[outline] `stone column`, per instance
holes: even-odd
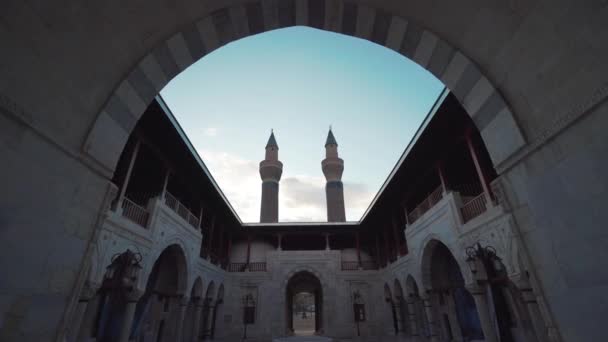
[[[97,295],[97,286],[92,286],[91,284],[87,283],[81,292],[81,296],[79,304],[84,303],[86,309],[82,312],[78,311],[77,315],[82,317],[76,317],[80,322],[74,324],[76,334],[76,341],[80,342],[90,337],[92,333],[97,313],[99,302],[99,295]]]
[[[523,300],[527,307],[537,339],[541,342],[548,342],[548,336],[546,326],[541,314],[537,300],[532,288],[530,287],[524,287],[520,289],[522,293]]]
[[[424,307],[429,327],[430,339],[431,342],[439,342],[438,336],[438,332],[436,326],[436,322],[434,312],[432,305],[431,294],[427,294],[422,298],[424,305]]]
[[[179,303],[179,307],[178,318],[176,324],[176,328],[175,341],[178,342],[182,342],[183,336],[183,329],[186,311],[189,300],[189,298],[185,296],[181,297]]]
[[[458,319],[456,311],[456,305],[454,297],[454,292],[450,291],[446,296],[446,300],[448,308],[448,315],[450,322],[450,326],[452,335],[454,341],[463,341],[463,336],[461,328]]]
[[[416,298],[412,295],[411,294],[408,298],[407,304],[408,308],[408,319],[410,326],[410,335],[413,337],[418,337],[417,320],[416,316],[417,312],[415,302]]]
[[[205,330],[209,332],[209,334],[211,334],[213,323],[215,312],[215,306],[213,302],[211,301],[210,300],[208,311],[209,309],[208,317],[206,323],[206,325]]]
[[[485,288],[478,285],[467,286],[468,291],[471,293],[474,299],[477,309],[485,339],[485,341],[490,342],[498,342],[496,331],[494,326],[492,317],[490,314],[489,308],[487,300]]]
[[[133,322],[135,312],[137,303],[143,293],[137,290],[132,290],[127,296],[127,303],[125,309],[124,315],[118,342],[128,342]]]
[[[200,329],[201,315],[203,306],[202,303],[202,299],[198,296],[194,301],[195,310],[193,320],[194,318],[193,331],[192,333],[193,341],[198,341],[198,338],[200,334]]]

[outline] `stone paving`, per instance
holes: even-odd
[[[272,342],[333,342],[336,341],[330,338],[318,336],[293,336],[295,337],[291,337],[276,339]]]

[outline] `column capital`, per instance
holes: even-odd
[[[426,289],[422,295],[420,297],[425,303],[428,302],[430,302],[432,298],[433,293],[434,295],[434,290],[430,289]]]
[[[137,289],[132,289],[126,293],[126,296],[125,296],[128,302],[137,302],[143,296],[144,292],[144,291]]]
[[[86,281],[81,290],[80,294],[79,301],[88,301],[96,296],[97,292],[100,288],[100,284],[95,283],[88,281]]]
[[[530,287],[530,282],[527,275],[523,272],[519,272],[517,273],[509,274],[508,277],[511,282],[516,286],[519,288],[525,288]]]
[[[465,285],[465,287],[473,296],[480,295],[485,295],[486,291],[485,287],[476,283],[473,283]]]

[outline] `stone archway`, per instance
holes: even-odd
[[[431,310],[426,310],[431,329],[430,334],[439,335],[441,339],[458,340],[483,339],[484,335],[475,301],[465,286],[465,281],[459,264],[449,248],[439,240],[430,240],[424,248],[422,268],[423,280]]]
[[[388,309],[390,313],[390,317],[392,322],[393,332],[396,336],[398,334],[399,328],[398,322],[397,319],[397,313],[395,309],[395,301],[390,287],[388,283],[384,283],[384,300],[387,305]]]
[[[200,276],[195,279],[195,280],[190,293],[190,297],[187,306],[184,323],[183,324],[183,331],[182,335],[185,341],[193,341],[198,335],[200,327],[200,320],[202,308],[203,282]]]
[[[211,339],[214,339],[216,334],[216,324],[218,317],[221,317],[223,312],[224,294],[224,284],[220,284],[215,301],[214,309],[212,317],[211,331],[210,332]]]
[[[416,22],[382,9],[354,2],[327,0],[287,0],[275,2],[254,1],[216,9],[203,18],[191,23],[157,45],[137,62],[107,100],[85,142],[83,150],[107,168],[113,170],[129,134],[153,97],[173,78],[193,63],[219,47],[247,36],[285,27],[300,25],[339,33],[367,40],[394,50],[415,62],[439,79],[456,95],[479,129],[494,163],[498,164],[525,145],[525,140],[511,111],[500,92],[484,74],[477,64],[435,32]],[[106,136],[109,128],[115,133],[112,137]],[[504,139],[495,141],[496,133]]]
[[[410,330],[412,336],[423,336],[428,337],[430,336],[427,316],[424,311],[424,304],[420,295],[418,286],[416,281],[412,275],[408,275],[406,279],[406,283],[407,301],[409,318]]]
[[[405,335],[407,330],[409,330],[407,326],[408,308],[405,300],[405,296],[400,282],[398,279],[394,279],[394,301],[395,311],[397,326],[397,335]]]
[[[113,167],[133,119],[129,112],[141,104],[129,94],[143,92],[133,68],[158,43],[183,28],[206,27],[192,22],[227,8],[226,1],[183,1],[173,4],[156,0],[130,4],[85,0],[74,6],[55,7],[51,12],[42,4],[11,3],[3,13],[10,29],[5,32],[8,53],[2,55],[3,74],[0,101],[6,125],[8,150],[3,154],[10,186],[4,188],[7,207],[30,203],[21,211],[7,211],[5,222],[21,222],[19,229],[11,230],[8,241],[35,234],[40,240],[61,242],[26,246],[4,245],[5,260],[29,260],[34,268],[55,265],[51,271],[36,275],[16,273],[5,291],[11,304],[20,302],[24,283],[37,288],[42,302],[58,303],[51,308],[39,305],[28,308],[24,322],[44,314],[54,318],[35,339],[61,339],[86,272],[87,240],[94,236],[95,222]],[[595,189],[605,185],[605,165],[592,159],[603,160],[598,137],[606,127],[602,119],[606,109],[605,62],[608,52],[603,47],[605,12],[600,4],[566,1],[557,6],[549,2],[503,1],[476,2],[466,1],[378,1],[378,7],[390,16],[401,16],[444,38],[483,69],[488,80],[503,92],[518,119],[502,123],[503,110],[486,125],[486,144],[497,146],[492,155],[509,156],[501,169],[509,173],[519,208],[526,208],[520,218],[526,230],[544,238],[523,237],[522,249],[530,249],[532,268],[552,302],[550,308],[569,341],[603,336],[601,321],[603,291],[583,291],[584,300],[572,302],[582,291],[554,279],[585,279],[587,284],[602,284],[606,273],[580,274],[580,270],[599,269],[603,249],[599,244],[579,254],[580,248],[602,241],[603,227],[590,221],[603,222],[603,216],[582,223],[579,229],[570,229],[576,218],[600,215],[603,199],[595,191],[586,191],[588,179],[595,179]],[[343,27],[360,34],[382,22],[378,13],[367,15],[362,2],[297,0],[294,11],[296,24],[308,24],[338,31]],[[210,21],[213,26],[228,22],[238,37],[249,31],[252,21],[265,30],[280,27],[282,20],[274,5],[283,1],[262,1],[261,11],[237,0],[228,11],[230,21],[217,15]],[[183,45],[178,38],[158,50],[148,69],[155,86],[163,83],[172,67],[167,61],[186,60],[166,47]],[[446,49],[438,41],[433,44],[418,31],[410,41],[419,42],[419,57],[432,50],[430,61]],[[513,121],[521,123],[529,145],[512,155],[520,135],[500,134]],[[105,107],[114,89],[128,76],[132,84],[121,84],[121,101]],[[64,223],[76,217],[83,219],[75,239]],[[73,273],[57,288],[38,288],[38,284],[54,284],[58,276]],[[47,195],[31,200],[23,195],[44,188]],[[6,336],[30,335],[24,328],[13,327]],[[542,253],[550,246],[560,246],[560,253]],[[464,75],[464,84],[475,83],[476,90],[485,88]],[[593,147],[574,141],[584,135]],[[562,178],[580,182],[565,187]],[[549,326],[552,335],[559,339],[557,327]],[[23,219],[34,211],[39,219]],[[64,250],[74,251],[73,257],[65,258]],[[80,191],[81,184],[88,184],[89,191]],[[215,30],[215,41],[225,33]],[[23,169],[31,170],[32,176],[24,176]]]
[[[177,338],[181,330],[180,307],[184,293],[180,287],[186,283],[187,276],[186,271],[186,257],[180,245],[175,244],[169,246],[163,250],[155,261],[146,283],[145,291],[137,303],[134,316],[130,324],[130,339],[137,339],[161,341],[167,341]],[[117,341],[116,330],[112,328],[112,323],[118,317],[122,318],[122,314],[116,314],[112,308],[111,301],[105,301],[100,309],[99,326],[96,341]]]
[[[289,279],[285,290],[286,302],[286,314],[288,334],[301,335],[316,335],[320,334],[324,331],[323,322],[323,287],[319,278],[311,272],[305,271],[301,271],[292,275]]]
[[[211,281],[208,286],[205,295],[203,302],[201,327],[200,331],[200,335],[203,339],[207,338],[211,338],[213,326],[215,318],[216,310],[216,304],[215,300],[216,290],[216,285],[214,281]]]

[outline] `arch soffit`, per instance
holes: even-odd
[[[180,253],[177,254],[182,256],[181,261],[178,255],[178,265],[175,266],[178,268],[178,290],[180,294],[188,294],[188,290],[192,288],[193,283],[190,283],[189,276],[191,269],[190,257],[184,243],[178,236],[164,241],[155,248],[146,256],[144,256],[145,263],[143,267],[142,273],[139,278],[139,288],[144,289],[155,263],[163,252],[172,246],[176,246]]]
[[[194,282],[191,288],[190,295],[191,297],[195,297],[202,298],[203,294],[203,283],[202,279],[199,275],[194,281]]]
[[[217,293],[216,300],[223,300],[224,296],[224,294],[225,288],[223,283],[221,283],[218,289]]]
[[[211,298],[215,297],[216,289],[215,291],[216,285],[214,280],[211,280],[209,283],[205,292],[205,298]]]
[[[391,288],[388,282],[385,282],[384,285],[384,298],[392,300],[393,298],[393,296]]]
[[[327,283],[321,273],[312,267],[308,266],[297,266],[289,271],[287,274],[283,276],[282,291],[283,294],[286,290],[290,280],[298,273],[306,272],[311,274],[319,280],[323,292],[325,295],[327,288]]]
[[[411,274],[408,274],[405,279],[405,286],[406,296],[415,295],[420,295],[420,288],[418,285],[419,281]]]
[[[431,270],[432,256],[438,246],[442,245],[446,247],[456,261],[460,269],[460,272],[464,278],[465,284],[469,284],[473,282],[472,276],[468,270],[468,267],[461,256],[461,253],[456,253],[452,246],[443,242],[435,236],[431,235],[425,239],[422,245],[422,252],[419,257],[420,259],[421,282],[424,290],[432,288],[431,275]]]
[[[500,93],[474,62],[463,53],[431,31],[421,27],[415,22],[383,10],[356,3],[339,0],[266,2],[258,0],[217,9],[201,19],[191,23],[155,47],[137,63],[109,97],[96,119],[83,145],[83,150],[109,170],[113,171],[130,133],[150,102],[169,81],[196,61],[212,51],[228,43],[250,35],[297,25],[303,25],[365,39],[394,50],[415,62],[442,81],[458,98],[479,129],[493,161],[497,165],[525,145],[525,141],[509,107]]]
[[[405,294],[402,287],[401,282],[398,278],[395,278],[393,282],[394,290],[393,292],[396,298],[397,297],[400,295],[402,297],[404,297]]]

